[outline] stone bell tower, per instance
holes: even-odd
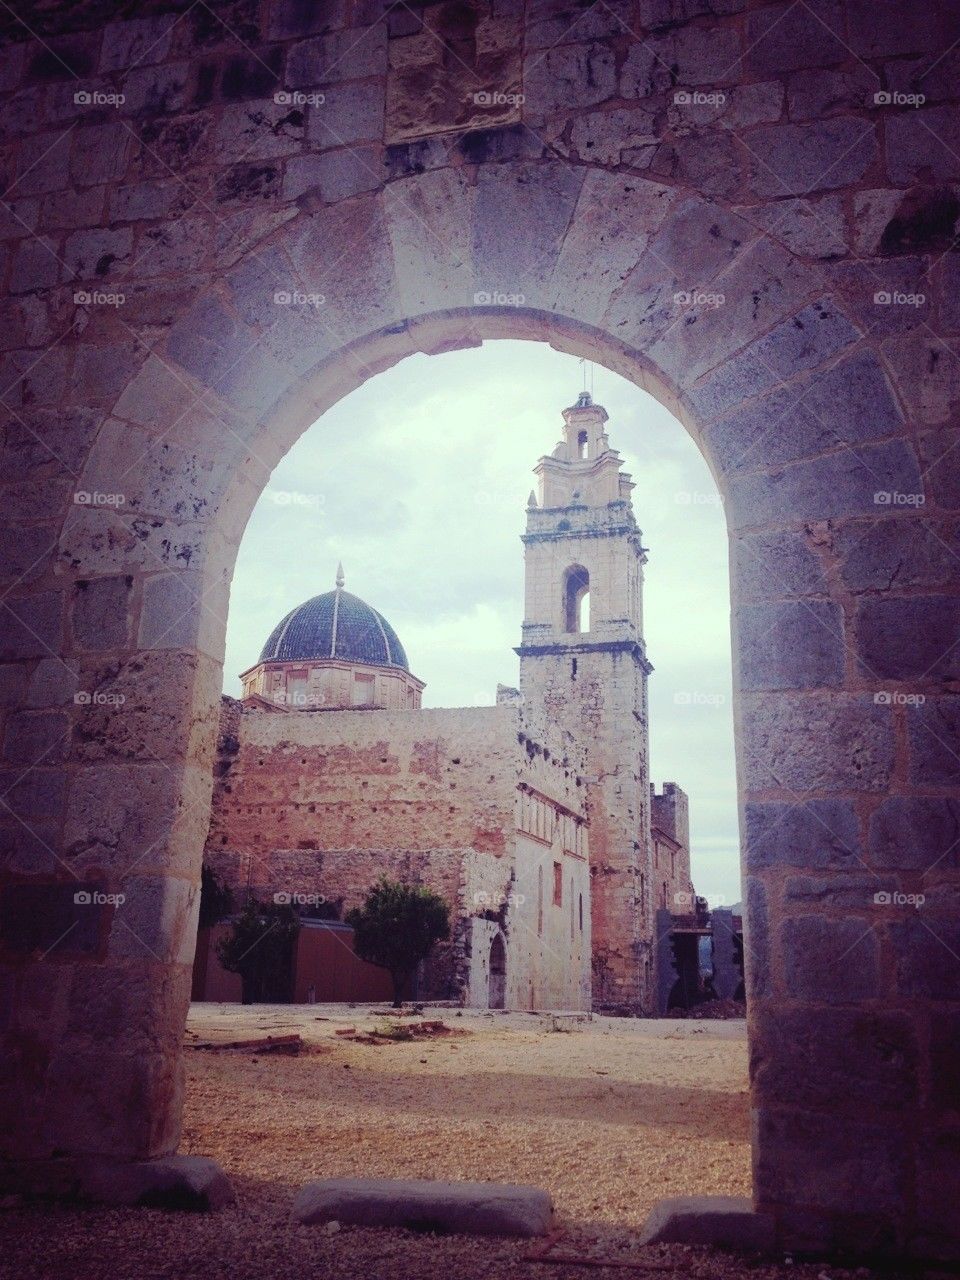
[[[524,713],[531,726],[560,730],[569,746],[569,759],[585,779],[590,833],[594,1009],[652,1013],[654,996],[653,897],[651,890],[647,676],[652,669],[645,656],[642,617],[643,566],[646,558],[631,504],[632,483],[606,434],[607,412],[585,392],[563,413],[564,437],[551,454],[537,464],[538,493],[529,497],[525,535],[525,618],[519,650]]]

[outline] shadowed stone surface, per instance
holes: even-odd
[[[748,1251],[767,1252],[775,1245],[775,1224],[772,1215],[756,1212],[749,1198],[720,1196],[688,1196],[663,1199],[651,1212],[645,1224],[642,1244],[678,1243],[702,1246],[719,1246]]]
[[[534,1187],[508,1184],[374,1179],[329,1179],[306,1184],[297,1195],[292,1211],[293,1220],[308,1225],[331,1221],[372,1227],[387,1226],[478,1235],[530,1237],[547,1234],[553,1224],[553,1208],[549,1193]]]

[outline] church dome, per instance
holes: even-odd
[[[343,571],[339,568],[336,589],[307,600],[284,617],[270,635],[260,655],[259,663],[328,659],[409,670],[406,654],[392,626],[381,614],[358,597],[343,590]]]

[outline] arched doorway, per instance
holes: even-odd
[[[869,1224],[903,1242],[915,1225],[913,1184],[928,1212],[941,1194],[917,1152],[947,1162],[935,1105],[909,1141],[899,1111],[866,1111],[860,1090],[835,1090],[812,1069],[795,1085],[798,1045],[814,1063],[825,1030],[846,1055],[844,1078],[870,1080],[879,1068],[852,1028],[878,1022],[889,998],[905,1014],[911,1044],[929,1045],[940,933],[954,939],[956,924],[932,896],[923,923],[873,892],[878,868],[900,890],[920,864],[936,878],[949,865],[928,810],[956,791],[954,696],[944,686],[944,648],[902,645],[929,618],[954,635],[946,596],[904,597],[898,579],[901,544],[916,534],[933,461],[919,465],[920,437],[905,387],[920,356],[874,341],[871,323],[850,320],[831,265],[802,260],[747,219],[696,194],[584,164],[511,162],[482,164],[473,182],[460,167],[410,174],[390,187],[297,214],[168,304],[156,349],[137,349],[92,416],[80,389],[59,408],[77,416],[77,452],[45,514],[57,547],[47,576],[22,574],[5,605],[13,631],[9,661],[33,664],[19,675],[27,721],[39,711],[26,692],[38,660],[91,666],[82,638],[91,613],[109,627],[97,652],[104,690],[129,698],[135,714],[106,715],[103,703],[47,694],[34,788],[17,799],[43,825],[44,842],[31,853],[47,878],[27,886],[49,926],[12,964],[25,1018],[11,1032],[16,1127],[4,1150],[14,1160],[108,1152],[129,1160],[175,1151],[179,1137],[184,1030],[230,576],[239,536],[274,461],[325,409],[369,376],[415,351],[435,352],[505,335],[543,340],[620,372],[665,402],[693,435],[718,480],[731,539],[739,769],[745,852],[746,953],[754,1075],[756,1201],[789,1230],[792,1205],[809,1206],[803,1229],[853,1245]],[[107,903],[86,932],[53,929],[77,880],[124,896],[141,935],[135,946]],[[917,1096],[934,1059],[903,1050],[904,1071],[884,1097]],[[477,283],[521,278],[523,300],[502,305]],[[106,1009],[95,1035],[76,1011],[95,988]],[[914,580],[937,592],[932,551],[919,549]],[[725,285],[694,317],[681,300],[714,281]],[[869,1203],[849,1174],[852,1153],[871,1174]],[[284,281],[325,304],[291,310]],[[942,469],[929,483],[949,510],[953,501]],[[75,494],[118,495],[124,502],[83,502]],[[865,883],[836,881],[861,864]]]
[[[489,960],[488,997],[488,1007],[492,1009],[505,1009],[506,991],[506,949],[502,934],[498,931],[491,942]]]

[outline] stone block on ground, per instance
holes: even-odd
[[[320,1180],[306,1184],[297,1195],[292,1212],[293,1220],[305,1225],[336,1221],[364,1226],[393,1227],[459,1234],[527,1237],[547,1234],[553,1223],[553,1204],[547,1191],[531,1186],[494,1183],[345,1178]]]
[[[659,1200],[646,1220],[642,1240],[643,1244],[672,1243],[722,1247],[761,1252],[771,1250],[776,1242],[773,1216],[755,1211],[749,1198],[743,1197],[713,1196],[687,1196]]]
[[[81,1171],[81,1196],[103,1203],[129,1205],[198,1212],[214,1211],[233,1203],[236,1196],[228,1178],[216,1161],[207,1157],[176,1155],[152,1160],[118,1164],[94,1164]]]

